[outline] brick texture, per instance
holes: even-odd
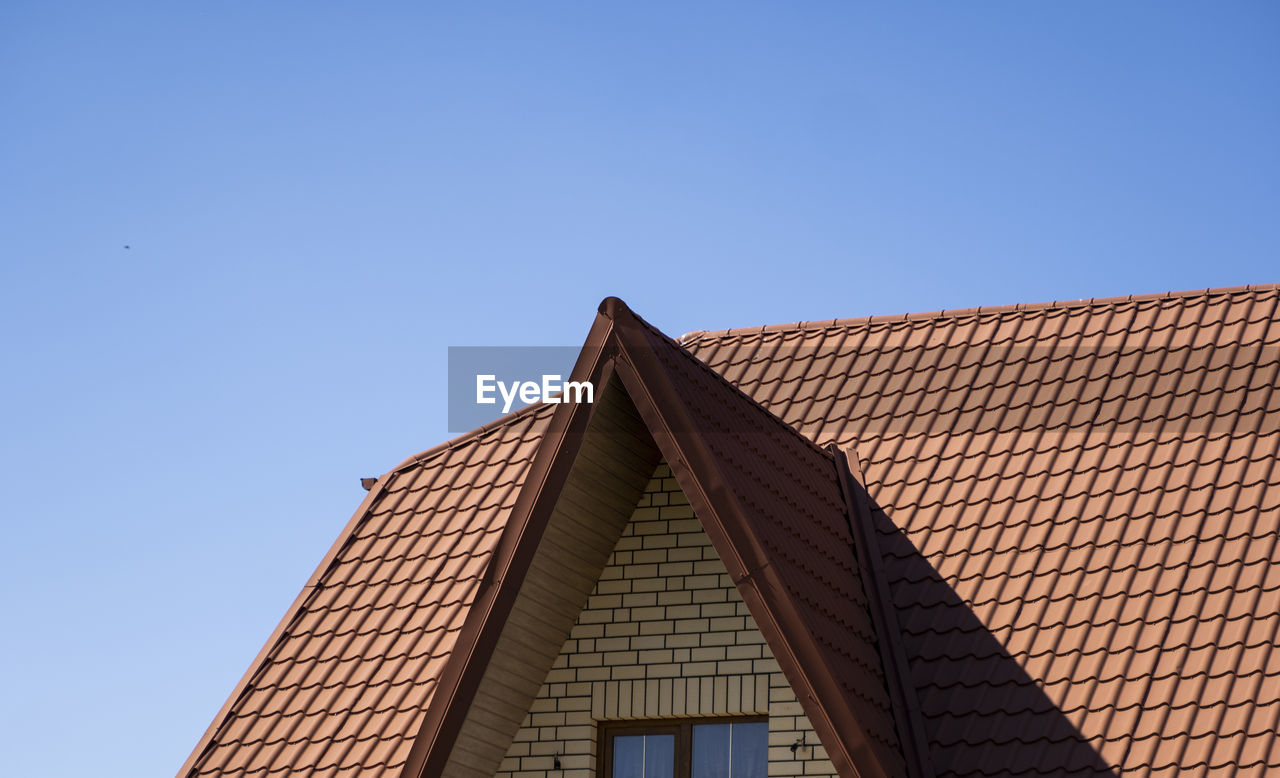
[[[598,725],[602,721],[754,714],[769,716],[769,776],[835,776],[835,772],[800,705],[666,463],[659,465],[597,584],[502,763],[498,778],[591,778],[597,775]],[[558,754],[562,769],[552,769]],[[791,746],[804,739],[793,755]]]

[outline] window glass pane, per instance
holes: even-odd
[[[645,736],[644,755],[644,767],[643,778],[673,778],[675,758],[674,750],[675,737],[672,733],[662,735],[651,735]]]
[[[731,734],[731,778],[765,778],[767,774],[768,738],[768,722],[733,723]]]
[[[730,737],[731,725],[727,724],[694,725],[692,747],[691,778],[730,778]]]
[[[644,736],[620,736],[613,737],[613,764],[612,775],[616,778],[642,778],[644,740]]]

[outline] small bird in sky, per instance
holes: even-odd
[[[127,250],[131,248],[130,245],[124,245],[123,248]]]

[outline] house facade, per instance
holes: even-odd
[[[673,718],[704,724],[758,720],[763,725],[752,730],[760,769],[774,776],[836,776],[835,771],[753,617],[665,461],[658,466],[534,701],[500,767],[499,778],[587,778],[600,772],[605,741],[611,736],[636,738],[649,731],[664,733]],[[676,737],[670,737],[674,757]]]

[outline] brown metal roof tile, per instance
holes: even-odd
[[[645,323],[639,331],[697,423],[720,431],[703,438],[745,511],[768,515],[782,505],[794,523],[754,528],[821,652],[839,667],[847,700],[871,739],[895,749],[880,668],[863,588],[832,549],[848,541],[847,530],[827,520],[843,503],[831,490],[830,460],[796,435],[780,435],[776,416],[815,444],[833,443],[860,453],[888,590],[936,775],[1104,775],[1112,769],[1149,775],[1255,775],[1280,768],[1280,705],[1268,691],[1280,680],[1279,508],[1276,457],[1280,434],[1278,287],[1272,286],[813,323],[686,335],[680,343],[756,401],[748,403]],[[379,481],[183,769],[193,775],[399,774],[554,407],[535,405],[407,460]]]
[[[955,711],[956,697],[941,680],[954,672],[978,689],[1005,675],[984,668],[1007,663],[1047,683],[1045,693],[1064,710],[1088,710],[1074,721],[1084,742],[1099,744],[1103,763],[1140,773],[1155,759],[1158,774],[1223,774],[1280,767],[1274,716],[1247,716],[1221,704],[1224,686],[1275,660],[1280,586],[1264,587],[1278,575],[1280,393],[1274,390],[1280,363],[1276,286],[781,326],[685,335],[681,342],[717,369],[733,365],[732,379],[769,409],[816,441],[858,446],[871,494],[912,547],[881,537],[923,711]],[[979,723],[958,742],[933,740],[930,750],[940,774],[977,775],[1033,769]],[[805,347],[823,353],[809,374],[784,351],[794,334],[803,334]],[[1257,741],[1246,758],[1236,744]],[[1139,726],[1152,737],[1129,742]],[[964,617],[976,620],[979,630],[961,628]],[[1173,699],[1190,703],[1175,715]],[[1039,751],[1052,760],[1056,746]]]

